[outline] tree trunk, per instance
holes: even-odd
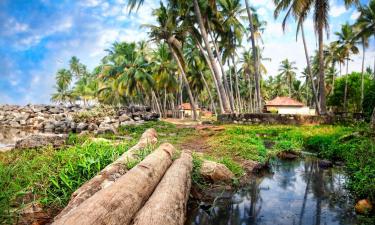
[[[348,68],[349,58],[347,58],[346,72],[345,83],[344,98],[344,112],[347,113],[347,99],[348,83],[348,76],[349,76],[348,72]]]
[[[375,107],[374,107],[371,119],[371,126],[374,131],[375,131]]]
[[[160,106],[158,100],[154,91],[152,91],[152,99],[155,99],[155,101],[158,112],[159,115],[162,116],[162,114]]]
[[[320,107],[319,103],[318,96],[315,84],[313,80],[313,75],[311,67],[310,60],[309,56],[306,42],[305,37],[303,24],[301,24],[301,32],[304,48],[305,56],[306,58],[308,75],[311,81],[312,88],[313,92],[314,100],[315,100],[316,110],[317,114],[320,114]]]
[[[360,110],[361,108],[360,112],[362,113],[363,112],[363,108],[364,92],[364,71],[365,55],[365,41],[363,37],[362,38],[362,42],[363,52],[361,74],[361,95]]]
[[[89,198],[99,191],[112,185],[116,180],[127,172],[126,165],[129,161],[137,159],[137,153],[141,150],[145,148],[149,145],[155,145],[157,142],[157,134],[155,129],[151,128],[146,130],[142,135],[138,143],[127,151],[115,161],[107,166],[102,170],[94,177],[85,183],[73,193],[69,202],[67,206],[57,215],[55,219],[58,219],[62,217],[78,206],[87,199]]]
[[[219,105],[221,113],[225,113],[225,110],[224,110],[222,98],[220,93],[218,83],[216,79],[214,70],[213,69],[210,61],[208,57],[205,53],[203,48],[196,38],[197,45],[200,50],[202,55],[203,55],[208,66],[212,75],[213,80],[216,88],[219,102]]]
[[[62,224],[77,225],[105,224],[109,225],[122,224],[129,224],[134,216],[147,200],[165,173],[172,163],[173,154],[177,151],[171,144],[165,143],[149,155],[141,162],[117,180],[110,187],[103,189],[85,201],[80,205],[72,210],[64,216],[56,220],[53,224],[58,225]]]
[[[215,115],[217,115],[217,112],[214,100],[213,99],[210,89],[207,83],[205,78],[204,77],[203,73],[200,70],[201,77],[202,75],[202,79],[204,83],[204,84],[209,96],[211,103],[211,105],[214,111]]]
[[[192,160],[191,153],[183,152],[179,159],[175,160],[171,166],[167,171],[151,196],[142,208],[136,215],[133,221],[133,225],[143,225],[147,224],[158,225],[183,225],[185,221],[185,216],[187,209],[187,203],[189,196],[191,184]]]
[[[239,88],[239,84],[237,70],[235,62],[234,55],[232,55],[231,58],[232,58],[232,62],[234,70],[235,82],[235,87],[237,98],[238,106],[238,110],[241,114],[242,110],[242,105],[240,93]]]
[[[335,83],[335,77],[336,79],[335,72],[335,61],[332,61],[332,67],[333,71],[332,78],[332,95],[334,93]]]
[[[289,97],[291,98],[292,96],[291,90],[292,88],[292,81],[291,76],[287,76],[288,88]]]
[[[195,101],[192,94],[189,83],[186,76],[184,69],[174,49],[169,42],[168,44],[174,58],[175,59],[178,66],[183,80],[184,80],[188,94],[190,103],[193,113],[193,120],[197,120],[198,116],[197,117],[196,106]]]
[[[254,79],[255,77],[255,96],[257,104],[255,107],[256,107],[256,112],[261,112],[262,110],[262,105],[260,91],[260,75],[259,66],[258,55],[258,51],[257,47],[255,43],[254,29],[250,7],[248,1],[249,0],[245,0],[247,14],[248,16],[251,34],[251,41],[253,52],[253,59],[255,70]]]
[[[167,101],[167,92],[165,88],[164,91],[164,99],[163,104],[164,118],[168,117],[167,116],[167,106],[166,108]]]
[[[250,71],[244,71],[244,72],[246,75],[248,81],[249,97],[249,110],[252,114],[254,112],[253,107],[252,92],[251,78],[249,72]]]
[[[217,60],[219,64],[221,71],[224,87],[229,98],[229,102],[231,109],[232,113],[234,110],[234,103],[233,94],[228,84],[228,82],[223,64],[223,62],[220,54],[219,49],[216,44],[216,42],[212,34],[211,33],[210,27],[208,24],[208,31],[215,49],[217,57]]]
[[[224,111],[227,113],[231,112],[230,107],[230,103],[229,105],[227,94],[221,82],[218,82],[221,80],[219,75],[220,73],[215,61],[212,51],[210,47],[206,30],[204,26],[203,20],[201,14],[198,2],[198,0],[193,0],[194,6],[194,10],[199,26],[202,38],[205,44],[206,50],[208,54],[208,57],[211,63],[217,82],[218,88],[218,92],[220,92],[220,95],[222,99]]]
[[[320,26],[318,31],[319,41],[319,86],[320,102],[320,106],[321,114],[323,115],[327,114],[326,105],[326,97],[325,88],[324,63],[323,38],[323,26]]]

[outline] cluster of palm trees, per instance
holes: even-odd
[[[56,78],[57,82],[56,87],[57,93],[52,96],[53,101],[70,102],[78,99],[84,102],[94,99],[102,103],[115,105],[137,103],[150,105],[161,114],[166,114],[169,109],[177,109],[179,104],[189,100],[193,113],[193,119],[197,118],[196,110],[198,106],[204,106],[218,113],[251,112],[261,112],[265,100],[277,95],[286,95],[300,99],[313,100],[311,104],[315,105],[318,113],[323,114],[327,113],[326,102],[327,92],[334,92],[335,67],[344,65],[348,66],[351,54],[356,54],[360,45],[365,49],[368,38],[375,33],[375,1],[371,0],[368,6],[359,6],[360,16],[355,25],[343,25],[342,32],[337,34],[339,40],[324,48],[324,31],[328,33],[329,0],[275,0],[275,18],[284,12],[283,28],[291,16],[297,21],[297,34],[301,33],[306,55],[306,68],[304,72],[305,82],[297,81],[294,63],[287,60],[282,61],[279,75],[266,81],[262,77],[267,71],[261,61],[268,60],[262,57],[262,41],[261,36],[266,23],[261,20],[255,9],[251,7],[249,0],[245,0],[245,6],[241,6],[241,0],[217,0],[207,1],[193,0],[187,1],[169,0],[160,3],[160,7],[153,11],[157,24],[143,26],[149,28],[149,36],[154,45],[145,42],[133,43],[114,43],[97,68],[91,74],[74,56],[71,61],[69,70],[63,69],[58,71]],[[319,46],[316,56],[310,58],[304,36],[303,23],[312,12],[314,25],[318,38]],[[140,6],[144,0],[130,0],[129,5],[130,10]],[[345,0],[345,5],[360,4],[354,0]],[[288,91],[276,85],[283,80]],[[247,49],[243,47],[245,41],[249,41],[251,47]],[[326,82],[328,77],[332,77],[331,82]],[[76,81],[75,85],[71,85],[72,80]],[[331,90],[328,86],[327,83],[331,83]]]

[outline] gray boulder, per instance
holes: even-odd
[[[33,134],[16,142],[15,147],[17,149],[24,149],[37,148],[50,145],[54,147],[58,147],[63,145],[65,144],[68,137],[68,135],[64,134]]]

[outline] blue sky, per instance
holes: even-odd
[[[139,27],[143,23],[153,23],[154,19],[151,15],[152,9],[157,7],[159,1],[147,0],[137,13],[129,15],[126,10],[126,0],[0,0],[0,104],[9,103],[16,104],[39,103],[48,103],[54,86],[54,75],[59,68],[66,67],[71,56],[76,55],[91,70],[105,54],[104,50],[109,47],[115,41],[135,41],[147,39],[147,29]],[[305,65],[304,54],[301,42],[295,40],[295,23],[290,23],[285,34],[281,28],[281,21],[273,19],[273,7],[272,0],[249,0],[256,7],[262,19],[267,21],[267,27],[263,35],[264,47],[264,56],[272,59],[264,62],[268,70],[268,76],[276,74],[280,61],[286,58],[295,61],[301,70]],[[335,39],[334,32],[339,30],[342,23],[347,22],[352,23],[359,14],[354,8],[346,9],[340,0],[332,0],[330,15],[330,36],[327,42]],[[306,21],[305,29],[308,37],[309,51],[313,52],[317,46],[311,18]],[[372,66],[375,55],[374,44],[367,51],[366,64]],[[350,70],[360,70],[360,55],[354,57],[350,65]],[[244,47],[248,47],[248,43],[244,43]]]

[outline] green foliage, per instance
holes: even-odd
[[[364,101],[362,105],[364,115],[368,122],[370,120],[373,110],[375,106],[375,79],[373,79],[369,87],[365,93],[364,94]]]
[[[361,105],[362,107],[361,98],[361,79],[362,73],[354,72],[348,75],[348,89],[347,93],[348,109],[349,112],[357,112],[361,111]],[[344,97],[345,89],[346,75],[335,79],[335,86],[334,93],[329,96],[327,104],[329,106],[333,106],[338,111],[344,111]],[[372,82],[369,74],[365,74],[364,79],[364,94],[369,102],[373,102],[375,101],[371,96],[372,92],[371,85]]]
[[[218,162],[223,164],[237,177],[241,177],[244,173],[244,171],[242,167],[231,158],[229,157],[222,157]]]
[[[131,169],[148,156],[153,150],[154,149],[153,146],[147,146],[147,147],[138,151],[136,155],[136,159],[128,161],[126,164],[127,169],[129,170]]]
[[[193,163],[192,178],[192,183],[197,186],[201,188],[202,188],[207,185],[207,184],[201,175],[200,171],[203,160],[202,159],[200,156],[194,153],[192,155],[193,159]]]

